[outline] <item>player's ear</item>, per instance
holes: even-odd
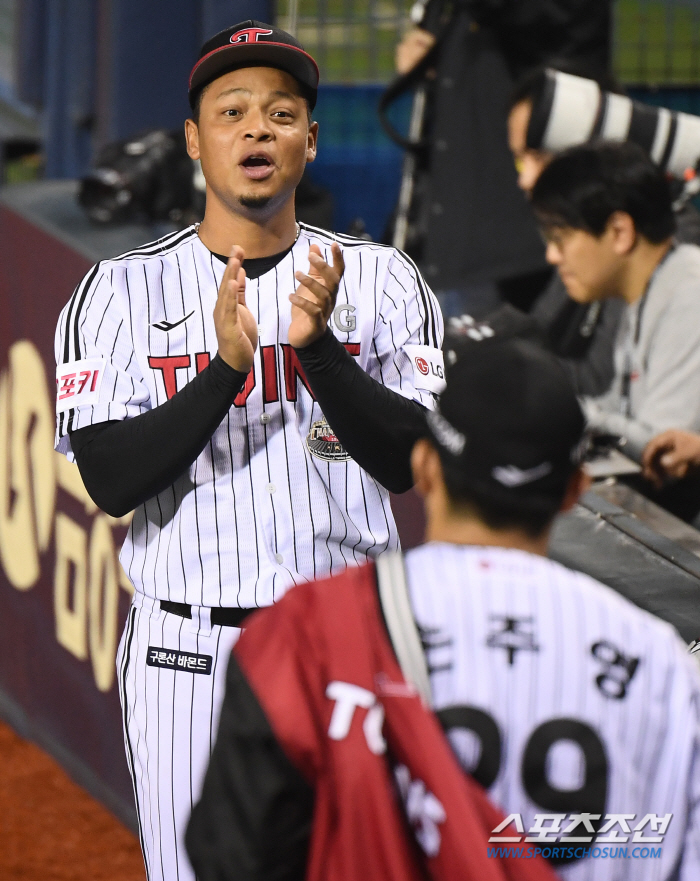
[[[411,465],[415,489],[422,498],[426,499],[434,489],[439,472],[441,477],[441,468],[437,452],[428,439],[420,438],[414,445],[411,456]]]
[[[581,466],[571,476],[569,480],[564,498],[560,507],[560,513],[565,513],[571,510],[577,503],[580,498],[590,487],[592,482],[590,477]]]
[[[200,159],[199,142],[199,131],[197,125],[192,118],[185,121],[185,132],[187,147],[187,152],[191,159],[196,160]]]
[[[623,256],[629,254],[634,248],[637,241],[637,235],[635,225],[631,216],[627,213],[623,211],[616,211],[611,215],[606,228],[606,232],[609,231],[612,236],[613,247],[616,254]]]
[[[307,140],[306,161],[309,163],[314,161],[316,157],[319,125],[315,121],[310,123],[308,131]]]

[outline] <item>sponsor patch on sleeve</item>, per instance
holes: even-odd
[[[57,393],[56,404],[56,412],[60,413],[74,407],[97,403],[106,363],[104,359],[86,359],[57,366],[56,376]]]
[[[443,354],[441,350],[427,345],[406,345],[404,349],[413,364],[413,375],[414,385],[417,389],[424,390],[437,394],[441,394],[445,387]]]

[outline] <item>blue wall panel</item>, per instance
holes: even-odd
[[[47,25],[49,0],[22,0],[19,6],[19,12],[17,36],[18,41],[17,64],[17,97],[28,105],[39,107],[43,105],[45,96]]]
[[[274,20],[274,3],[270,0],[203,0],[202,19],[202,42],[222,30],[247,19],[253,19],[269,23]]]
[[[46,71],[44,87],[44,124],[46,143],[46,173],[48,177],[71,177],[80,175],[89,164],[92,150],[91,130],[94,116],[94,82],[96,43],[96,9],[93,0],[49,0],[46,27]]]
[[[128,137],[146,127],[180,127],[189,113],[187,90],[189,75],[198,55],[201,44],[220,30],[248,17],[270,15],[272,10],[270,0],[169,0],[165,3],[145,3],[141,0],[111,0],[110,51],[111,65],[108,94],[110,121],[106,129],[110,139]]]
[[[125,138],[146,127],[174,127],[180,124],[188,115],[187,92],[188,77],[197,55],[201,40],[201,10],[199,4],[188,0],[168,0],[167,11],[159,4],[145,3],[141,0],[121,0],[113,3],[111,22],[110,120],[107,130],[110,139]]]
[[[85,0],[24,0],[20,25],[20,93],[24,100],[44,107],[48,177],[70,177],[83,175],[97,146],[114,140],[129,137],[147,127],[179,128],[189,114],[187,98],[188,78],[202,42],[223,28],[252,16],[263,20],[273,17],[271,0]]]
[[[629,89],[629,97],[656,106],[666,107],[672,110],[696,115],[700,115],[700,88],[676,87],[643,88],[635,88]]]
[[[403,157],[403,151],[391,142],[381,128],[377,113],[377,106],[383,87],[379,85],[353,86],[330,86],[320,87],[314,118],[319,122],[319,141],[317,158],[309,168],[311,179],[333,191],[335,205],[335,230],[343,233],[355,218],[361,217],[373,239],[379,240],[398,197]],[[411,101],[403,98],[396,106],[395,123],[401,130],[406,131]]]

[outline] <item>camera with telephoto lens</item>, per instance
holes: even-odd
[[[188,155],[183,132],[152,128],[131,138],[107,145],[98,154],[94,166],[81,182],[78,200],[90,219],[101,224],[137,221],[167,221],[184,224],[200,219],[203,213],[203,198],[199,191],[195,165]]]
[[[634,142],[647,152],[653,162],[674,178],[687,181],[693,177],[700,161],[700,117],[642,103],[621,95],[603,91],[595,81],[547,68],[539,95],[534,101],[527,133],[527,146],[531,149],[554,153],[595,140]]]

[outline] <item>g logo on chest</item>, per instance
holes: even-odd
[[[349,304],[338,304],[333,311],[333,320],[337,328],[342,332],[350,332],[356,330],[356,319],[355,315],[356,307]]]

